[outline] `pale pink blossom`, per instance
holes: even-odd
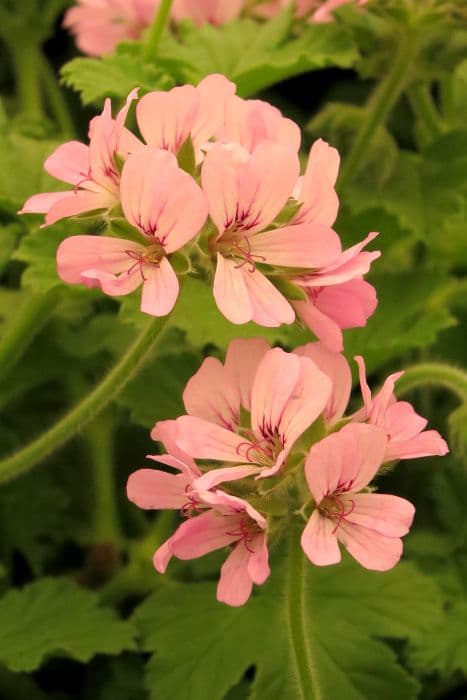
[[[331,394],[331,381],[309,358],[287,353],[279,348],[266,350],[264,341],[252,339],[234,341],[230,344],[225,365],[209,357],[187,385],[183,397],[188,414],[177,419],[178,430],[176,440],[179,447],[196,459],[225,462],[233,465],[207,471],[196,483],[198,489],[209,490],[221,482],[244,478],[251,475],[262,478],[274,475],[280,471],[296,441],[324,410]]]
[[[220,25],[239,17],[243,8],[244,0],[175,0],[172,9],[172,15],[175,21],[179,21],[185,19],[191,19],[198,25],[208,24]]]
[[[188,137],[191,137],[198,161],[202,160],[203,155],[201,148],[220,131],[225,119],[225,105],[229,97],[235,93],[236,86],[222,75],[212,74],[204,78],[196,87],[189,85],[174,88],[168,91],[155,91],[144,95],[138,103],[136,111],[139,129],[147,144],[177,153]]]
[[[231,143],[239,144],[251,153],[263,140],[284,145],[296,152],[300,149],[301,135],[300,129],[294,121],[283,116],[280,110],[267,102],[260,100],[245,100],[236,95],[232,94],[225,100],[224,116],[223,123],[216,133],[216,140],[226,144]]]
[[[66,11],[63,24],[76,38],[77,46],[82,52],[91,56],[99,56],[113,52],[118,43],[125,40],[138,39],[141,35],[144,29],[150,25],[159,6],[161,0],[78,0],[77,5]]]
[[[112,119],[110,98],[106,100],[102,114],[92,119],[89,128],[89,146],[77,141],[71,141],[59,146],[45,162],[44,167],[47,173],[56,178],[74,186],[72,190],[39,194],[31,196],[18,213],[45,213],[45,225],[50,225],[61,219],[99,210],[109,210],[120,201],[120,175],[116,160],[117,155],[126,158],[130,152],[137,150],[143,145],[123,126],[130,106],[137,97],[137,89],[131,91],[124,106],[119,112],[116,118]]]
[[[391,375],[386,379],[381,390],[372,398],[371,392],[366,379],[365,363],[361,356],[355,358],[359,368],[359,376],[362,395],[364,402],[364,407],[353,416],[353,420],[360,421],[366,421],[383,429],[388,440],[384,461],[422,457],[435,455],[442,456],[449,452],[448,445],[436,430],[425,430],[428,421],[417,414],[410,403],[403,401],[397,401],[394,392],[395,384],[404,372],[398,372]]]
[[[153,560],[155,567],[160,573],[164,573],[172,555],[184,561],[197,558],[215,550],[231,546],[231,550],[221,569],[220,577],[217,589],[217,600],[232,606],[242,606],[251,595],[253,584],[262,585],[270,575],[267,544],[267,520],[246,501],[223,492],[217,491],[204,494],[204,505],[209,508],[196,517],[188,518],[156,553]]]
[[[342,559],[338,542],[343,544],[350,554],[365,568],[380,571],[385,571],[395,566],[402,554],[402,537],[408,532],[414,516],[415,509],[411,503],[400,497],[370,492],[366,489],[385,459],[387,440],[384,430],[374,425],[350,424],[312,446],[305,463],[305,476],[316,506],[302,534],[301,542],[305,553],[312,563],[320,566],[338,563]]]
[[[375,238],[376,233],[370,233],[364,240],[336,256],[334,261],[311,273],[302,275],[294,279],[294,283],[301,287],[306,294],[308,300],[291,302],[298,316],[331,351],[342,352],[343,346],[342,329],[365,326],[368,319],[373,313],[377,305],[377,299],[374,287],[361,278],[369,271],[371,263],[381,255],[380,251],[362,252],[363,247]]]
[[[257,265],[266,265],[271,272],[276,268],[323,268],[339,257],[341,248],[337,234],[327,226],[306,223],[283,226],[267,230],[287,202],[298,179],[299,164],[296,152],[281,144],[263,141],[249,154],[244,148],[215,145],[207,154],[202,167],[202,186],[208,200],[210,217],[217,229],[217,234],[210,242],[212,252],[218,257],[214,283],[214,296],[219,309],[232,323],[241,324],[252,320],[264,326],[274,326],[293,322],[295,314],[291,305]]]
[[[310,22],[318,23],[333,22],[333,11],[343,5],[353,2],[357,2],[360,7],[366,4],[367,0],[296,0],[296,6],[295,16],[298,18],[308,18]],[[253,5],[253,14],[259,17],[267,18],[271,18],[292,5],[293,0],[270,0],[272,1],[261,2],[257,5]]]
[[[333,225],[337,217],[339,202],[335,188],[340,162],[340,157],[337,150],[321,139],[314,142],[310,150],[306,168],[304,175],[300,177],[293,191],[293,198],[301,205],[298,211],[292,219],[293,223],[317,223],[329,226]]]
[[[334,425],[343,417],[346,410],[351,393],[352,383],[351,369],[345,357],[341,353],[331,352],[322,342],[312,342],[296,348],[294,353],[312,360],[318,368],[328,376],[332,383],[332,390],[327,404],[323,412],[323,417],[328,428]]]
[[[121,202],[126,218],[141,234],[141,243],[132,240],[103,236],[74,236],[64,240],[57,251],[57,267],[60,277],[67,283],[83,283],[89,286],[98,286],[107,294],[114,296],[126,295],[143,284],[141,311],[152,315],[163,316],[170,312],[178,298],[179,282],[167,256],[183,247],[199,232],[207,217],[207,208],[204,195],[192,177],[179,168],[175,156],[169,152],[147,146],[129,156],[122,170],[121,183]]]

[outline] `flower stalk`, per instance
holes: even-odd
[[[159,9],[149,30],[143,52],[143,60],[148,61],[154,59],[155,57],[159,42],[165,28],[168,22],[171,8],[173,0],[162,0]]]
[[[132,345],[98,385],[90,393],[51,428],[20,450],[0,461],[0,484],[17,477],[26,472],[64,444],[93,419],[97,415],[118,395],[141,366],[149,353],[159,343],[168,324],[169,316],[163,318],[157,317],[150,320]]]

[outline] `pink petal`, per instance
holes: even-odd
[[[365,416],[364,420],[370,417],[372,408],[372,396],[371,391],[368,384],[366,376],[366,369],[364,359],[362,356],[355,356],[354,358],[358,366],[359,379],[362,396],[364,402]]]
[[[332,384],[330,378],[317,367],[312,360],[306,357],[300,357],[300,373],[292,394],[287,402],[280,419],[279,432],[282,437],[284,445],[290,449],[303,432],[317,419],[324,410],[331,394]]]
[[[70,141],[59,146],[46,160],[44,164],[44,168],[48,174],[60,180],[73,185],[80,185],[83,181],[89,177],[90,160],[89,147],[82,143],[77,141]]]
[[[325,286],[338,284],[353,279],[361,277],[369,271],[372,262],[381,256],[380,251],[362,252],[363,247],[373,240],[379,234],[372,232],[361,242],[341,253],[337,259],[310,277],[310,284],[317,286]]]
[[[177,444],[180,449],[189,453],[195,458],[232,462],[243,462],[239,447],[246,442],[245,438],[233,432],[203,419],[192,416],[182,416],[176,420],[178,429]]]
[[[352,511],[344,518],[347,523],[361,527],[368,528],[388,537],[400,537],[407,534],[414,518],[415,508],[410,502],[397,496],[375,493],[360,493],[358,494],[350,494],[343,499],[346,511]]]
[[[82,272],[80,281],[90,287],[98,287],[106,294],[110,296],[119,296],[126,295],[132,292],[140,286],[142,282],[141,274],[138,268],[135,267],[131,272],[129,269],[118,276],[100,269],[87,269]],[[125,264],[128,268],[128,263]]]
[[[176,153],[190,134],[199,105],[199,95],[195,87],[189,85],[185,85],[166,92],[161,91],[151,92],[142,97],[137,106],[137,119],[139,128],[145,140],[149,145]]]
[[[382,571],[386,571],[392,568],[397,564],[401,557],[403,549],[402,540],[396,537],[387,537],[378,533],[376,531],[350,524],[343,520],[340,525],[337,531],[337,537],[342,543],[353,557],[364,567],[371,570]]]
[[[256,231],[260,231],[271,223],[287,202],[290,196],[299,173],[299,163],[297,154],[286,146],[266,141],[262,141],[255,149],[250,158],[245,164],[239,183],[238,200],[238,207],[240,212],[249,212],[248,220],[255,223],[248,228],[249,237]]]
[[[366,486],[372,479],[383,462],[387,443],[387,439],[383,430],[371,425],[354,423],[347,425],[337,432],[330,435],[312,446],[305,463],[305,473],[308,485],[318,506],[325,496],[334,494],[335,490],[357,492]]]
[[[143,285],[141,307],[141,311],[156,316],[164,316],[170,313],[176,302],[179,291],[179,285],[177,276],[166,257],[163,257],[157,267],[154,265],[144,265],[143,267],[145,278]]]
[[[225,258],[219,253],[217,253],[217,264],[213,289],[214,297],[217,305],[222,314],[232,323],[237,324],[244,324],[252,319],[253,310],[244,276],[241,269],[236,268],[235,262]]]
[[[238,535],[226,534],[235,531],[237,524],[236,515],[233,525],[231,517],[219,515],[212,511],[208,511],[198,516],[189,519],[181,525],[171,539],[171,547],[173,555],[183,560],[190,560],[204,555],[210,552],[224,547],[238,540]]]
[[[192,129],[191,136],[196,150],[202,146],[212,137],[217,134],[224,121],[225,107],[225,103],[228,98],[235,93],[236,85],[227,79],[224,75],[218,74],[212,74],[207,76],[198,84],[197,89],[199,97],[199,108]],[[243,0],[238,0],[240,5]]]
[[[258,437],[273,433],[279,426],[283,413],[300,377],[301,367],[300,359],[295,355],[287,353],[278,347],[268,351],[264,356],[257,370],[252,390],[251,407],[251,423],[253,430]]]
[[[61,192],[42,193],[34,195],[27,199],[22,208],[18,212],[18,214],[35,213],[46,213],[58,202],[64,198],[66,198],[73,193],[69,191]]]
[[[240,271],[242,275],[248,293],[252,311],[251,319],[260,325],[268,327],[275,327],[279,326],[283,323],[290,324],[295,320],[295,314],[291,305],[288,301],[269,280],[268,278],[257,270],[251,272],[243,267]]]
[[[186,487],[190,486],[190,481],[184,474],[174,475],[154,469],[140,469],[130,475],[127,484],[127,498],[142,509],[179,509],[187,502]]]
[[[341,560],[341,556],[336,535],[333,532],[335,526],[331,520],[320,515],[319,510],[315,508],[301,536],[301,545],[303,550],[310,561],[317,566],[324,566],[339,563]]]
[[[221,234],[236,218],[239,196],[238,192],[240,175],[242,171],[242,164],[239,158],[238,151],[229,150],[220,145],[215,145],[208,151],[203,164],[201,174],[202,187],[208,201],[210,217]]]
[[[252,252],[256,255],[264,257],[267,264],[289,267],[310,268],[320,267],[327,264],[339,254],[341,249],[340,239],[333,230],[319,224],[309,224],[305,223],[280,228],[257,234],[249,238]]]
[[[188,382],[183,394],[183,400],[188,414],[200,417],[227,428],[234,430],[239,419],[240,409],[240,397],[238,389],[230,374],[218,359],[210,357],[205,359],[199,370]]]
[[[266,340],[259,338],[249,338],[247,339],[236,339],[231,342],[227,350],[225,362],[225,369],[230,376],[239,393],[241,405],[250,412],[251,398],[251,393],[254,380],[258,367],[262,359],[270,347]]]
[[[394,389],[397,381],[404,373],[403,371],[391,374],[385,381],[380,391],[373,397],[370,418],[370,422],[375,425],[378,425],[386,429],[386,415],[389,408],[395,401]]]
[[[294,353],[311,359],[321,371],[325,373],[331,380],[332,384],[332,391],[324,412],[327,423],[332,425],[342,417],[347,407],[350,396],[352,384],[352,380],[351,371],[348,362],[342,354],[329,351],[324,344],[317,342],[313,342],[299,347],[294,350]]]
[[[154,554],[153,559],[153,563],[154,567],[159,573],[164,574],[171,559],[173,555],[171,547],[171,542],[172,538],[170,538],[158,548]]]
[[[250,553],[248,564],[248,573],[255,584],[262,585],[266,581],[270,574],[270,569],[268,559],[267,537],[265,533],[259,533],[249,545],[250,549],[253,549],[253,553]]]
[[[354,279],[347,282],[328,287],[322,287],[314,302],[317,309],[334,321],[341,328],[364,327],[368,319],[373,313],[377,305],[376,291],[366,280]]]
[[[195,481],[192,487],[198,491],[207,491],[222,483],[233,481],[245,478],[251,475],[258,473],[258,467],[255,465],[239,465],[239,466],[220,468],[214,469],[204,474]]]
[[[243,5],[243,0],[204,0],[201,2],[198,0],[175,0],[172,12],[173,16],[176,21],[187,18],[191,19],[198,25],[209,23],[217,25],[223,24],[237,17],[241,12]]]
[[[199,476],[201,473],[193,459],[185,452],[179,449],[176,441],[178,432],[177,420],[166,420],[164,421],[158,421],[153,428],[151,432],[151,439],[155,441],[159,441],[164,445],[166,450],[177,460],[181,463],[195,476]],[[158,456],[159,461],[161,461],[161,456]]]
[[[57,271],[63,281],[74,284],[82,282],[82,273],[88,270],[96,270],[107,273],[117,274],[127,270],[134,264],[133,258],[128,255],[128,251],[137,254],[143,254],[145,249],[140,245],[131,241],[118,238],[103,236],[80,235],[67,238],[59,245],[57,252]]]
[[[249,553],[241,540],[234,548],[221,568],[220,577],[217,589],[217,601],[226,603],[231,606],[237,607],[246,603],[251,594],[253,582],[248,570]]]
[[[46,225],[50,225],[64,218],[76,216],[80,214],[97,211],[103,209],[108,209],[114,206],[117,201],[116,197],[110,192],[102,190],[103,191],[72,190],[65,196],[63,196],[54,203],[47,212],[45,220]]]
[[[449,448],[446,442],[437,431],[433,430],[425,431],[410,439],[406,440],[389,440],[385,457],[385,461],[390,461],[396,459],[409,459],[435,455],[436,456],[443,456],[449,452]]]
[[[339,325],[319,310],[310,298],[307,302],[293,302],[293,306],[298,316],[323,344],[329,351],[337,353],[343,351],[343,337]]]
[[[122,206],[126,217],[132,224],[141,230],[151,239],[163,245],[166,253],[170,253],[181,247],[195,236],[204,224],[207,216],[207,207],[204,195],[191,176],[179,169],[174,155],[166,151],[160,150],[148,146],[129,156],[123,168],[121,180],[121,194]]]
[[[385,415],[385,425],[391,441],[400,441],[409,440],[413,438],[423,431],[427,424],[427,420],[416,413],[413,407],[410,403],[402,401],[397,401],[388,406]]]
[[[329,146],[325,141],[318,139],[311,148],[305,173],[299,184],[298,192],[294,195],[297,200],[304,203],[293,221],[299,223],[307,222],[332,226],[337,216],[339,202],[334,187],[338,172],[340,160],[337,150]]]

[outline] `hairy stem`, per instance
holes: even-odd
[[[366,113],[342,168],[340,179],[340,188],[344,190],[360,167],[365,156],[369,152],[372,140],[379,126],[384,123],[389,113],[405,87],[411,63],[414,56],[414,42],[411,34],[407,32],[401,36],[398,49],[390,68],[382,81],[377,85],[366,106]]]
[[[44,115],[42,99],[38,77],[38,66],[39,62],[38,58],[41,54],[39,46],[35,43],[34,38],[28,41],[26,36],[22,41],[18,41],[18,37],[14,33],[10,38],[5,33],[3,36],[8,46],[12,59],[16,85],[20,108],[22,115],[34,120],[41,119]]]
[[[27,471],[35,465],[64,444],[106,407],[115,396],[120,392],[142,364],[148,353],[161,338],[169,317],[151,319],[132,345],[96,387],[79,403],[50,429],[34,440],[25,447],[12,455],[0,461],[0,484],[18,476]]]
[[[72,137],[75,131],[74,125],[65,98],[57,80],[55,73],[47,58],[41,52],[39,62],[40,74],[42,82],[48,101],[51,110],[59,127],[65,137]]]
[[[147,61],[155,58],[159,42],[163,32],[168,22],[171,8],[173,0],[162,0],[153,22],[148,32],[147,37],[142,56],[143,60]]]
[[[17,314],[11,322],[7,323],[0,344],[0,384],[20,359],[33,339],[49,320],[55,310],[61,295],[61,289],[56,287],[43,294],[33,294],[20,308]]]
[[[323,700],[317,681],[316,674],[312,658],[306,627],[308,623],[304,599],[304,573],[305,556],[301,548],[298,528],[289,523],[289,554],[285,596],[286,612],[290,642],[296,674],[297,683],[302,700]]]
[[[409,91],[409,99],[412,110],[422,126],[425,132],[433,140],[442,133],[443,129],[441,118],[436,108],[431,95],[429,85],[425,84],[417,84]]]
[[[421,386],[431,385],[444,387],[452,392],[463,402],[467,402],[467,373],[461,369],[447,364],[434,362],[432,363],[421,363],[408,368],[396,384],[396,394],[401,395]]]

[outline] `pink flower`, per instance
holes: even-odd
[[[339,202],[335,189],[335,185],[339,170],[340,158],[337,150],[321,139],[317,139],[311,147],[304,175],[297,181],[293,194],[294,199],[302,205],[292,220],[295,223],[317,223],[329,226],[333,225],[337,217]]]
[[[151,24],[161,0],[78,0],[78,4],[67,11],[62,25],[75,35],[78,48],[84,53],[93,56],[99,56],[113,52],[119,42],[130,39],[138,39],[145,28]]]
[[[216,134],[216,139],[223,143],[238,143],[251,153],[263,140],[288,146],[291,150],[298,152],[301,140],[301,133],[297,124],[290,119],[283,117],[281,111],[267,102],[260,100],[246,100],[232,94],[225,102],[225,110],[223,123]]]
[[[171,555],[183,560],[190,560],[228,546],[232,548],[222,567],[217,592],[217,600],[232,606],[241,606],[247,601],[251,594],[253,584],[262,585],[270,574],[267,544],[267,520],[244,500],[218,490],[204,495],[205,504],[209,508],[200,515],[187,519],[167,542],[154,555],[154,566],[160,573],[164,573]]]
[[[115,158],[117,154],[124,157],[141,147],[140,142],[123,126],[131,103],[137,96],[137,88],[129,94],[124,106],[114,120],[111,115],[111,102],[107,98],[102,114],[92,119],[90,123],[89,134],[90,142],[89,146],[77,141],[71,141],[59,146],[56,150],[46,161],[44,167],[48,174],[74,186],[73,190],[38,194],[29,198],[18,213],[45,213],[45,225],[50,225],[63,218],[103,209],[108,210],[118,203],[120,196],[119,187],[120,177]]]
[[[297,314],[302,320],[331,351],[343,352],[342,329],[366,326],[367,321],[377,306],[376,292],[372,285],[363,280],[362,276],[369,271],[371,263],[381,255],[380,251],[361,252],[363,247],[375,238],[376,233],[370,233],[364,240],[338,255],[333,262],[312,273],[295,278],[294,282],[304,290],[307,296],[307,301],[294,301],[293,306]]]
[[[220,25],[237,18],[240,14],[243,8],[243,0],[175,0],[172,10],[172,15],[176,22],[188,18],[193,20],[198,25],[202,25],[208,23],[216,25]]]
[[[103,236],[74,236],[64,240],[57,251],[57,267],[60,277],[67,283],[84,283],[90,286],[98,286],[107,294],[114,296],[126,295],[143,284],[141,311],[152,315],[163,316],[170,312],[176,301],[179,289],[178,279],[167,256],[181,248],[197,234],[206,220],[207,208],[204,195],[192,177],[178,168],[175,156],[169,152],[146,146],[136,153],[129,156],[123,168],[121,180],[121,198],[123,210],[127,219],[141,234],[143,242]]]
[[[294,353],[312,360],[318,368],[328,376],[332,383],[332,390],[327,404],[323,412],[323,416],[328,427],[335,425],[343,416],[347,407],[351,392],[352,384],[352,379],[350,367],[344,356],[340,353],[331,352],[326,346],[319,342],[313,342],[296,348]]]
[[[366,380],[365,364],[363,358],[359,356],[355,358],[358,365],[361,390],[365,407],[352,416],[355,421],[366,421],[383,429],[388,439],[384,461],[415,458],[434,455],[443,456],[449,452],[448,445],[436,430],[424,431],[428,421],[417,414],[409,402],[397,401],[394,392],[395,383],[402,376],[403,372],[398,372],[391,375],[385,381],[381,390],[372,398],[371,392]]]
[[[411,503],[400,497],[364,491],[385,459],[387,439],[383,430],[373,425],[351,424],[312,446],[305,463],[306,479],[316,506],[302,535],[301,541],[304,552],[312,563],[320,566],[338,563],[341,558],[338,542],[342,543],[351,555],[365,568],[380,571],[385,571],[395,566],[402,554],[402,536],[408,533],[415,511]]]
[[[187,138],[191,137],[198,161],[202,160],[203,154],[200,149],[221,129],[225,118],[225,104],[230,95],[234,94],[236,86],[222,75],[212,74],[203,79],[197,86],[185,85],[166,92],[158,91],[151,92],[142,97],[137,106],[137,119],[139,128],[146,142],[150,145],[177,153]]]
[[[209,357],[188,383],[183,396],[188,415],[177,418],[178,433],[176,439],[179,448],[196,458],[231,463],[235,465],[210,470],[196,481],[196,488],[207,491],[222,482],[240,479],[253,474],[261,478],[276,475],[284,465],[295,442],[323,411],[331,394],[331,381],[309,358],[287,353],[278,348],[268,350],[264,340],[251,339],[233,341],[229,346],[225,365]]]
[[[289,199],[299,174],[299,165],[296,153],[284,145],[263,141],[250,154],[241,147],[214,146],[207,154],[202,169],[202,185],[208,201],[210,216],[218,232],[210,244],[217,257],[217,267],[214,282],[214,296],[219,309],[232,323],[241,324],[253,320],[261,325],[273,326],[293,322],[295,315],[292,306],[258,267],[258,263],[274,268],[317,268],[326,266],[340,254],[340,243],[337,234],[328,227],[317,224],[299,224],[267,230]]]
[[[366,4],[367,0],[297,0],[295,14],[297,18],[301,18],[308,17],[310,22],[320,23],[333,21],[333,11],[342,5],[357,1],[359,6]],[[270,18],[289,7],[292,3],[292,0],[271,0],[264,2],[260,2],[258,6],[253,6],[253,12],[257,17]]]

